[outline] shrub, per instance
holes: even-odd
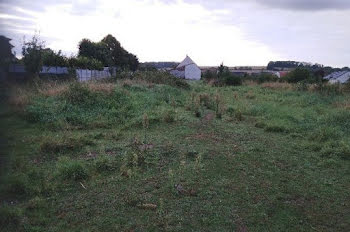
[[[340,83],[331,84],[325,83],[319,82],[321,83],[316,84],[315,86],[315,90],[320,93],[326,95],[338,95],[343,93],[342,90]]]
[[[202,76],[202,79],[208,82],[209,81],[215,79],[217,79],[217,73],[213,71],[207,70],[207,72],[206,70]]]
[[[65,180],[79,180],[86,179],[88,176],[88,171],[86,167],[83,163],[82,161],[74,160],[70,159],[67,157],[60,157],[56,165],[57,171],[57,176]]]
[[[304,81],[310,79],[311,77],[310,71],[308,69],[302,68],[299,67],[289,73],[288,74],[285,78],[289,83],[297,83],[301,81]]]
[[[261,85],[261,83],[270,82],[276,82],[278,79],[279,78],[275,75],[268,73],[262,73],[258,76],[257,80],[259,84],[260,83]]]
[[[223,77],[222,82],[223,80],[224,85],[229,86],[238,86],[242,85],[242,78],[239,76],[232,74],[225,74]]]

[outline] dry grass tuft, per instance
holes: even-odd
[[[256,86],[259,84],[255,81],[251,80],[247,80],[243,82],[243,85],[246,86]]]
[[[20,86],[13,86],[11,89],[11,94],[10,94],[8,102],[9,104],[18,108],[22,108],[30,103],[30,101],[33,95],[33,92],[29,89],[31,88]]]
[[[38,92],[42,95],[49,97],[52,96],[56,96],[60,95],[68,89],[68,84],[64,83],[60,83],[60,84],[53,82],[51,83],[46,83],[39,87]]]
[[[283,82],[266,82],[268,83],[264,83],[261,85],[263,88],[267,88],[277,90],[293,90],[294,88],[294,86],[292,84]]]
[[[87,84],[89,89],[94,92],[102,92],[107,93],[109,94],[113,92],[115,88],[115,84],[111,83],[95,82],[90,82]]]
[[[335,105],[336,107],[348,110],[350,110],[350,99],[348,99],[342,102],[336,102]]]
[[[119,80],[119,84],[124,87],[129,87],[134,85],[138,85],[145,86],[149,88],[152,88],[154,85],[154,83],[148,82],[146,80],[140,79],[124,79],[120,81]]]

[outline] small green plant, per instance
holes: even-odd
[[[243,121],[243,115],[241,110],[239,109],[235,111],[234,114],[235,119],[239,121]]]
[[[175,122],[176,116],[176,112],[173,110],[168,110],[164,112],[163,115],[163,121],[167,123],[170,123]]]
[[[57,172],[57,176],[65,180],[81,180],[85,179],[89,176],[87,168],[83,162],[77,160],[73,160],[67,157],[60,157],[56,165]]]

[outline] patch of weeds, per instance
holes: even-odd
[[[14,206],[11,206],[4,205],[0,206],[0,229],[3,231],[15,231],[19,228],[22,223],[23,216],[23,212],[18,208]]]
[[[341,137],[340,131],[336,129],[331,127],[324,127],[320,128],[311,134],[310,139],[312,141],[325,142],[329,140],[333,140]]]
[[[115,161],[114,157],[107,155],[100,155],[102,156],[98,156],[96,160],[94,162],[94,166],[97,172],[102,173],[111,172],[117,170],[118,167],[117,166],[116,159]]]
[[[88,86],[83,84],[79,82],[74,82],[70,84],[67,91],[63,95],[66,100],[72,104],[81,105],[90,105],[95,103],[95,97],[93,93],[89,90]]]
[[[234,118],[239,121],[243,121],[244,119],[242,111],[239,109],[237,110],[236,110],[234,114]]]
[[[262,129],[266,127],[267,126],[265,122],[260,122],[262,121],[258,122],[255,124],[255,127],[259,128],[263,128]]]
[[[32,192],[32,187],[29,182],[28,176],[22,173],[12,173],[12,174],[6,177],[3,184],[4,184],[4,189],[7,193],[15,195],[23,195],[28,194],[29,196]]]
[[[337,156],[345,160],[350,160],[350,143],[343,140],[341,141],[332,141],[325,143],[320,152],[321,152],[322,156],[326,157],[330,157]]]
[[[56,137],[48,136],[43,138],[41,143],[40,146],[40,151],[44,153],[60,153],[83,149],[84,146],[89,145],[94,145],[93,141],[84,137],[72,137],[68,136]]]
[[[215,94],[214,99],[215,107],[216,117],[220,119],[221,119],[223,114],[225,110],[225,105],[223,99],[220,94]]]
[[[212,97],[210,95],[206,93],[201,93],[203,94],[199,94],[199,103],[209,109],[212,109],[213,108],[212,103],[210,98]]]
[[[189,158],[194,160],[195,159],[196,159],[199,154],[197,151],[189,151],[185,153],[185,156]]]
[[[82,180],[88,178],[89,174],[86,165],[81,161],[77,160],[73,160],[67,157],[60,157],[56,164],[57,173],[55,174],[59,177],[65,180]]]
[[[175,122],[176,118],[176,112],[173,110],[168,110],[164,112],[162,116],[164,122],[169,123]]]
[[[26,205],[26,209],[31,210],[35,210],[43,208],[47,205],[46,204],[45,200],[37,196],[28,201]]]

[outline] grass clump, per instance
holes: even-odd
[[[88,170],[86,166],[82,161],[71,159],[67,157],[60,157],[56,164],[57,173],[56,175],[64,180],[76,180],[74,181],[87,179],[89,177]]]
[[[92,140],[85,137],[79,136],[74,137],[65,135],[67,136],[58,137],[46,136],[42,139],[42,141],[40,145],[40,151],[43,153],[59,153],[70,152],[80,150],[85,146],[94,144]]]
[[[109,155],[99,155],[94,162],[94,166],[97,172],[100,173],[106,173],[116,171],[118,168],[117,162],[114,157],[113,157]]]

